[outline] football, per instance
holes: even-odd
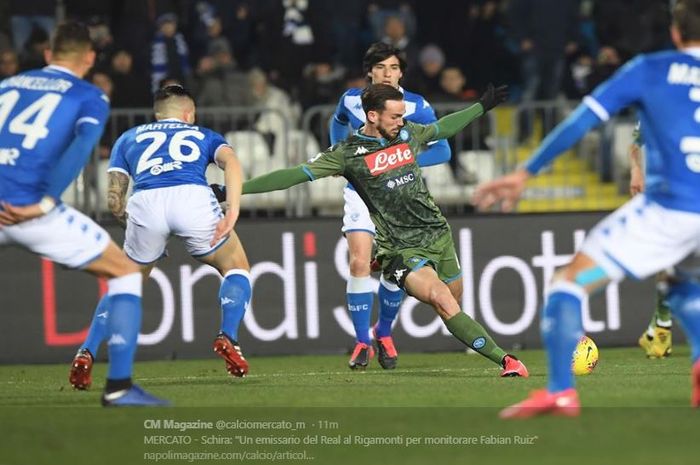
[[[591,373],[597,365],[599,358],[599,352],[597,347],[593,340],[584,335],[578,342],[572,358],[572,370],[575,375],[586,375]]]

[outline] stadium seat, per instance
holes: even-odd
[[[238,157],[241,163],[243,170],[247,177],[251,176],[254,168],[257,164],[269,162],[270,156],[270,151],[267,143],[262,135],[255,131],[230,131],[225,134],[226,141],[232,146]]]
[[[469,199],[470,189],[463,185],[456,183],[452,172],[448,164],[444,163],[442,164],[421,168],[426,181],[427,185],[433,197],[438,204],[444,204],[457,205],[466,203]]]

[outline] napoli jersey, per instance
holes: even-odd
[[[109,112],[109,100],[99,88],[79,78],[63,67],[51,65],[41,69],[28,71],[6,79],[0,82],[0,200],[21,206],[36,203],[45,195],[49,182],[50,174],[73,139],[78,125],[91,124],[100,126],[100,131],[104,128]]]
[[[645,195],[651,200],[667,208],[700,213],[700,49],[688,49],[681,51],[669,51],[640,56],[626,64],[615,76],[595,90],[584,102],[598,117],[605,121],[612,115],[628,105],[637,106],[643,134],[646,156],[646,182]]]
[[[189,184],[208,186],[205,175],[207,166],[215,161],[215,153],[221,146],[228,145],[223,136],[209,129],[185,123],[176,119],[167,119],[135,127],[122,134],[113,146],[108,171],[118,171],[132,177],[134,181],[134,191]]]
[[[360,128],[366,121],[366,116],[362,108],[361,95],[364,89],[360,88],[351,88],[344,93],[340,99],[333,117],[340,123],[345,125],[349,124],[355,130]],[[437,120],[434,110],[426,100],[420,95],[400,89],[403,93],[406,110],[404,118],[410,121],[421,124],[430,124]],[[330,141],[334,144],[340,141]]]

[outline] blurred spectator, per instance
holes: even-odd
[[[114,41],[108,24],[102,18],[94,17],[88,21],[88,27],[96,54],[94,68],[104,70],[109,67],[110,58],[114,51]]]
[[[13,47],[12,42],[10,38],[11,34],[10,17],[10,2],[7,0],[0,0],[0,50],[4,50]]]
[[[255,68],[249,72],[249,79],[254,105],[270,110],[262,112],[255,124],[255,130],[273,137],[270,146],[275,147],[275,153],[278,153],[277,147],[284,143],[284,136],[287,129],[297,128],[300,112],[298,105],[293,104],[289,96],[282,90],[270,84],[266,75],[259,69]]]
[[[16,51],[22,52],[28,48],[27,43],[34,34],[34,30],[38,29],[42,30],[48,39],[55,26],[56,0],[10,0],[10,15],[13,43]]]
[[[261,10],[260,37],[261,63],[268,72],[272,82],[288,91],[293,97],[297,97],[304,67],[307,63],[327,61],[330,55],[329,42],[324,36],[325,28],[327,22],[326,9],[331,8],[332,4],[323,0],[277,0],[267,3],[267,9]]]
[[[600,49],[591,73],[587,76],[585,93],[584,95],[589,93],[596,87],[604,81],[611,77],[615,72],[623,63],[622,59],[614,48],[605,46],[600,48]]]
[[[252,97],[247,75],[238,68],[232,55],[227,40],[223,39],[209,44],[209,54],[200,59],[196,72],[198,84],[197,100],[198,106],[244,106],[252,104]]]
[[[432,101],[434,96],[441,93],[440,80],[440,76],[445,64],[445,57],[443,52],[437,45],[429,44],[422,48],[418,56],[418,67],[408,68],[407,76],[403,84],[411,91],[420,94],[429,101]]]
[[[110,100],[112,100],[114,93],[114,85],[112,80],[106,72],[98,71],[92,73],[91,82],[96,86],[101,89]],[[98,154],[101,159],[109,159],[113,141],[111,124],[113,122],[109,119],[98,146]]]
[[[578,0],[512,0],[510,5],[511,31],[519,46],[523,85],[522,102],[527,103],[538,100],[554,100],[561,90],[566,54],[574,53],[577,49],[578,27]],[[519,126],[519,138],[522,142],[531,135],[533,115],[531,111],[523,111]],[[544,134],[555,124],[555,117],[545,118]]]
[[[304,71],[300,97],[301,103],[304,109],[308,108],[314,105],[335,103],[342,92],[345,72],[344,68],[340,66],[334,66],[329,63],[317,63],[307,65]]]
[[[114,90],[114,94],[111,100],[111,106],[114,108],[128,108],[151,107],[151,96],[145,76],[133,68],[133,56],[127,51],[122,49],[115,52],[111,59],[110,75],[113,82]]]
[[[387,16],[384,26],[383,35],[381,39],[382,42],[389,44],[403,52],[406,58],[409,68],[417,65],[417,46],[411,39],[407,33],[406,26],[401,16]]]
[[[191,70],[189,62],[189,49],[184,37],[178,30],[177,16],[173,13],[165,13],[158,17],[156,24],[158,28],[151,45],[151,77],[152,91],[156,91],[161,80],[167,76],[174,78],[182,82],[188,83],[191,74]]]
[[[402,22],[406,30],[407,35],[413,37],[416,31],[416,20],[414,12],[413,2],[405,0],[370,0],[367,10],[370,26],[374,35],[372,42],[379,40],[384,36],[386,22],[390,16],[398,17]]]
[[[0,51],[0,80],[14,75],[19,72],[19,62],[18,57],[16,53],[13,49],[7,48]]]
[[[331,32],[331,40],[335,47],[333,54],[334,61],[340,64],[347,69],[357,65],[362,59],[365,43],[369,43],[371,39],[370,34],[374,35],[374,31],[370,33],[364,20],[365,18],[368,6],[368,0],[352,0],[354,1],[334,2],[333,7],[333,11],[330,16]]]
[[[37,27],[31,30],[32,31],[25,44],[24,48],[20,54],[20,66],[21,70],[25,70],[39,68],[46,65],[44,53],[50,46],[50,42],[49,35],[45,32],[43,28]]]
[[[616,50],[623,62],[638,54],[662,49],[670,46],[669,39],[670,15],[669,2],[658,0],[607,0],[594,2],[593,16],[596,27],[596,33],[601,46],[611,46]]]
[[[476,121],[455,136],[447,140],[449,144],[453,154],[449,162],[450,167],[453,173],[455,180],[461,183],[470,184],[477,182],[476,175],[464,168],[460,162],[458,154],[465,150],[481,149],[483,139],[487,134],[488,126]],[[460,102],[475,101],[479,96],[477,91],[467,86],[467,80],[460,68],[456,67],[445,67],[440,76],[441,93],[434,97],[433,102]]]

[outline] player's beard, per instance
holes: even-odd
[[[383,138],[387,140],[393,140],[396,136],[398,133],[398,129],[397,127],[396,134],[393,135],[386,130],[383,126],[379,125],[378,124],[377,129],[378,131]]]

